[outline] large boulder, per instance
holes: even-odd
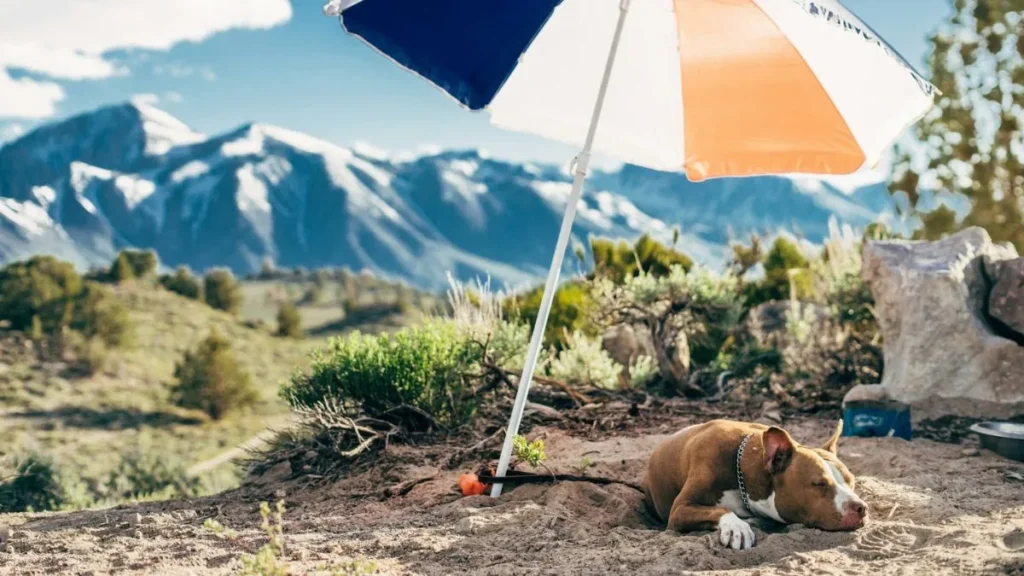
[[[1010,260],[994,261],[986,261],[986,272],[992,287],[988,303],[988,314],[1001,329],[1007,332],[1009,337],[1019,342],[1024,341],[1024,257]]]
[[[993,244],[987,233],[979,228],[970,228],[938,242],[880,241],[868,243],[864,248],[862,274],[876,300],[876,310],[884,342],[884,371],[881,386],[888,398],[912,405],[915,419],[935,417],[948,414],[973,417],[998,418],[1024,413],[1024,346],[987,314],[993,286],[987,271],[1018,257],[1013,247]]]

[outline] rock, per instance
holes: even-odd
[[[614,361],[624,366],[628,366],[640,355],[654,356],[654,345],[649,329],[642,325],[618,324],[608,328],[602,337],[602,347]]]
[[[968,447],[961,450],[961,455],[965,457],[974,457],[980,455],[980,450],[972,447]]]
[[[1024,341],[1024,257],[1011,260],[996,261],[986,260],[985,265],[985,270],[992,285],[988,303],[988,314],[1006,329],[1013,332],[1011,336],[1019,342]]]
[[[684,331],[678,330],[661,344],[665,355],[661,357],[656,356],[662,377],[669,380],[669,374],[674,382],[686,382],[690,373],[690,349],[688,339]]]
[[[764,344],[786,334],[788,316],[793,307],[793,303],[788,300],[766,302],[758,305],[751,309],[747,316],[744,327],[747,332],[760,343]],[[800,302],[800,313],[808,315],[816,320],[819,325],[825,323],[831,316],[828,308],[812,303]]]
[[[260,486],[265,486],[279,483],[289,479],[292,475],[292,470],[291,463],[286,460],[275,465],[253,480],[253,484]]]
[[[690,361],[690,350],[686,334],[681,330],[669,329],[665,341],[656,343],[650,329],[643,325],[618,324],[609,328],[602,337],[602,347],[612,359],[624,367],[621,378],[629,382],[629,366],[640,356],[649,356],[656,361],[662,378],[676,382],[685,382],[689,375]]]
[[[883,339],[884,369],[881,385],[887,397],[912,406],[914,420],[950,415],[996,418],[1024,413],[1024,348],[1014,341],[999,336],[984,311],[990,288],[982,262],[995,263],[1018,258],[1013,247],[994,245],[985,231],[979,228],[970,228],[938,242],[881,241],[871,242],[864,247],[862,276],[871,289]]]

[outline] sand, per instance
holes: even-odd
[[[621,485],[599,486],[588,483],[522,486],[495,500],[483,496],[463,498],[452,492],[459,471],[441,471],[423,463],[423,456],[412,449],[393,449],[391,460],[400,464],[354,476],[328,486],[309,488],[304,481],[255,485],[215,497],[187,502],[150,503],[107,510],[23,516],[0,516],[0,525],[13,526],[0,557],[0,575],[56,574],[213,575],[238,573],[241,555],[257,550],[264,542],[255,511],[259,501],[283,495],[290,507],[284,518],[289,558],[297,575],[321,563],[363,556],[377,561],[379,574],[595,574],[856,575],[1024,574],[1024,465],[978,449],[975,444],[944,444],[922,439],[842,439],[839,454],[858,478],[858,492],[870,505],[871,522],[853,533],[830,533],[799,526],[755,530],[758,539],[755,548],[738,552],[721,547],[712,533],[668,534],[645,517],[639,492]],[[568,473],[586,457],[595,464],[587,473],[640,481],[650,449],[669,432],[692,421],[680,421],[659,428],[590,442],[557,429],[535,428],[531,437],[545,437],[550,468]],[[824,442],[833,423],[812,420],[786,424],[796,439],[810,444]],[[377,487],[423,479],[405,495],[384,500],[364,495]],[[201,526],[209,517],[238,532],[235,540],[221,538]]]

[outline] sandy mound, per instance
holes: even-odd
[[[293,567],[309,569],[321,562],[362,555],[377,560],[383,574],[696,574],[708,572],[766,576],[780,574],[1023,574],[1024,566],[1024,467],[967,445],[940,444],[928,440],[844,439],[839,454],[858,477],[860,493],[871,506],[872,522],[856,533],[828,533],[799,526],[757,529],[757,547],[744,551],[724,550],[710,533],[686,535],[665,533],[644,514],[641,494],[625,486],[600,487],[587,483],[523,486],[494,501],[486,497],[461,498],[451,492],[457,472],[441,472],[429,466],[406,464],[314,490],[292,483],[277,489],[290,504],[285,525]],[[5,552],[0,552],[0,574],[231,574],[237,572],[241,554],[255,551],[263,542],[254,511],[258,502],[274,495],[252,487],[205,500],[151,504],[101,511],[1,519],[18,522]],[[644,435],[585,442],[554,429],[539,429],[533,435],[546,435],[550,467],[568,472],[585,457],[595,463],[588,473],[639,481],[650,449],[665,435],[659,429]],[[787,426],[798,440],[818,444],[828,435],[830,423],[808,421]],[[375,487],[427,477],[404,496],[382,500],[365,496]],[[239,532],[237,540],[223,540],[201,527],[208,516]]]

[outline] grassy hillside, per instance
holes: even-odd
[[[89,481],[103,480],[124,455],[138,449],[153,451],[168,462],[179,462],[186,467],[223,452],[269,427],[287,423],[287,408],[276,396],[280,384],[306,361],[307,351],[318,341],[275,338],[267,331],[248,327],[235,318],[198,302],[139,282],[110,287],[128,308],[134,328],[134,341],[127,349],[113,351],[107,367],[93,376],[82,376],[61,361],[41,361],[33,343],[17,333],[4,333],[0,347],[0,458],[32,450],[55,457],[65,466]],[[186,351],[207,335],[213,327],[230,340],[234,356],[250,376],[260,401],[251,410],[214,423],[202,412],[179,409],[169,400],[175,365]]]

